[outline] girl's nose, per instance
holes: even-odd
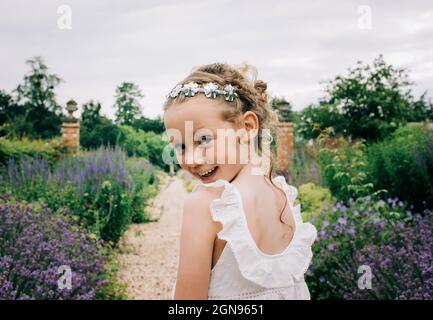
[[[203,155],[199,152],[198,151],[200,150],[195,151],[191,147],[191,150],[187,152],[186,153],[186,157],[185,162],[186,160],[186,165],[192,168],[194,168],[200,165],[204,164],[204,159]]]

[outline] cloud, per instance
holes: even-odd
[[[64,104],[71,96],[81,104],[91,99],[101,100],[105,114],[112,116],[115,87],[123,81],[135,81],[146,95],[143,101],[145,115],[152,116],[160,115],[165,94],[197,65],[214,62],[238,63],[246,61],[255,65],[259,71],[259,78],[267,82],[270,93],[291,99],[297,111],[316,101],[322,94],[320,82],[342,73],[359,60],[367,62],[382,53],[387,61],[396,65],[408,67],[411,71],[411,77],[417,84],[415,91],[419,94],[433,86],[433,12],[429,0],[397,3],[393,1],[307,1],[185,1],[128,1],[118,2],[98,0],[94,1],[75,0],[70,2],[72,13],[72,30],[59,30],[57,26],[57,9],[64,1],[19,1],[3,0],[0,4],[0,40],[2,38],[0,88],[12,91],[27,71],[25,60],[37,55],[43,56],[51,71],[60,75],[66,81],[57,90],[59,101]],[[357,9],[362,5],[371,5],[372,29],[359,29],[360,14]]]

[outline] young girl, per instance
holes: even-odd
[[[173,289],[173,299],[310,299],[310,293],[303,278],[312,258],[311,246],[316,236],[316,230],[312,224],[303,222],[300,213],[300,205],[293,206],[298,190],[288,184],[283,176],[272,178],[272,162],[268,171],[259,169],[272,160],[265,129],[271,129],[277,120],[276,114],[269,105],[266,83],[256,79],[256,69],[246,64],[238,67],[217,63],[198,67],[168,94],[164,107],[164,124],[181,166],[200,181],[185,201],[181,231],[179,264],[177,277]],[[246,158],[242,152],[246,147],[249,151]]]

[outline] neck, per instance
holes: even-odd
[[[230,183],[234,181],[236,179],[238,179],[245,176],[249,176],[253,175],[253,173],[254,166],[250,163],[247,164],[241,168],[237,174],[231,179]],[[254,174],[254,175],[258,175],[256,174]]]

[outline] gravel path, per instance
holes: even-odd
[[[127,286],[127,294],[130,299],[171,299],[171,292],[177,273],[180,232],[182,211],[184,200],[187,194],[182,181],[179,177],[170,178],[155,199],[152,208],[152,216],[159,218],[158,222],[131,225],[121,241],[120,246],[122,252],[119,256],[119,277]]]

